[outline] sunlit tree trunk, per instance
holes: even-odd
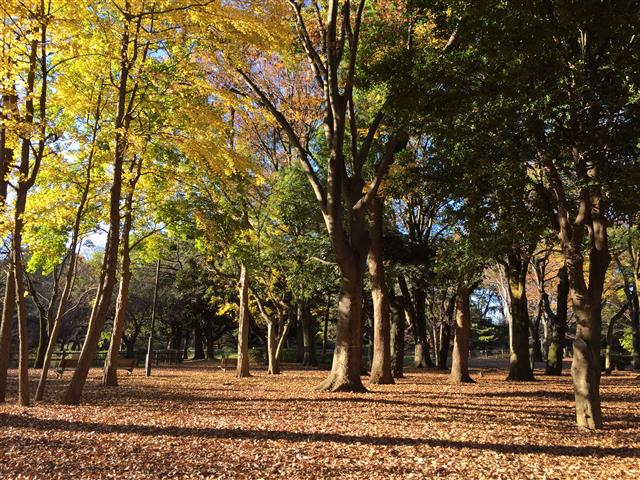
[[[354,259],[342,269],[341,287],[339,295],[337,328],[336,329],[336,341],[331,372],[327,379],[318,386],[319,390],[342,391],[366,391],[361,381],[362,343],[361,323],[363,299],[362,290],[364,267],[364,259],[360,261]]]
[[[373,356],[369,381],[374,384],[394,384],[391,366],[390,311],[388,289],[386,283],[384,271],[382,250],[383,222],[383,215],[384,201],[377,196],[372,202],[371,211],[371,239],[368,260],[374,316]]]
[[[15,211],[16,213],[14,221],[15,222],[12,243],[12,267],[14,271],[16,307],[18,322],[19,352],[18,367],[18,404],[25,406],[30,405],[29,382],[28,374],[29,364],[29,350],[26,311],[26,294],[24,282],[24,273],[22,261],[22,232],[24,227],[23,216],[26,205],[27,190],[21,187],[19,187],[16,199]]]
[[[455,332],[454,345],[452,355],[452,364],[449,379],[449,383],[474,383],[469,374],[468,364],[469,360],[471,325],[470,298],[472,289],[462,284],[457,288],[456,301],[456,308],[454,328]]]
[[[249,280],[247,274],[247,270],[245,265],[241,264],[240,268],[239,291],[239,307],[240,311],[239,315],[238,342],[238,352],[236,376],[239,378],[250,376],[249,367],[249,351],[248,347],[249,339],[249,314],[250,316],[248,301],[248,284]]]
[[[9,265],[6,279],[3,305],[2,312],[2,322],[0,326],[0,401],[5,401],[6,397],[7,374],[9,369],[11,340],[16,301],[15,300],[15,284],[14,271],[11,265]]]
[[[522,257],[520,252],[511,252],[507,258],[505,269],[509,286],[509,291],[513,332],[513,345],[511,351],[510,365],[507,380],[520,381],[529,381],[534,379],[533,372],[530,361],[529,340],[529,328],[530,322],[528,310],[528,302],[526,294],[526,280],[529,256]]]

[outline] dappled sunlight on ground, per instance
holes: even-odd
[[[596,434],[581,434],[575,430],[570,377],[551,378],[538,375],[539,381],[520,384],[504,382],[505,372],[492,370],[474,371],[477,385],[447,386],[445,373],[412,370],[394,386],[371,386],[367,394],[328,394],[312,390],[327,372],[285,369],[284,375],[269,378],[264,370],[254,370],[251,379],[235,379],[232,371],[222,372],[209,363],[200,363],[189,368],[157,369],[149,379],[140,368],[131,376],[121,375],[118,389],[99,386],[100,370],[93,370],[80,408],[42,403],[27,409],[10,404],[0,405],[0,478],[30,477],[47,478],[278,478],[428,478],[436,476],[451,478],[640,478],[640,381],[634,373],[619,373],[603,379],[605,430]],[[50,398],[57,398],[69,378],[51,380]],[[15,391],[15,370],[11,385]]]

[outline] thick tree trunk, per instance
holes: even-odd
[[[513,343],[511,351],[510,366],[507,380],[516,381],[529,381],[534,380],[533,372],[530,361],[529,340],[529,329],[530,321],[528,311],[528,303],[526,293],[526,278],[529,259],[527,257],[523,258],[518,254],[510,254],[507,259],[506,272],[509,288],[513,334]]]
[[[559,281],[557,289],[557,297],[556,301],[557,305],[555,315],[551,310],[548,300],[548,297],[544,299],[549,321],[550,339],[547,354],[547,362],[545,371],[545,375],[559,376],[562,374],[565,340],[567,324],[568,304],[569,286],[568,275],[566,266],[563,266],[558,272]]]
[[[371,291],[374,317],[373,324],[373,352],[369,382],[375,384],[394,384],[391,365],[390,311],[388,290],[385,278],[382,252],[383,216],[384,201],[377,196],[372,202],[371,211],[372,222],[371,227],[371,238],[368,259],[368,263],[371,285]]]
[[[238,352],[236,377],[241,378],[250,376],[249,365],[249,349],[248,345],[249,341],[249,314],[250,316],[248,301],[248,288],[249,280],[247,274],[246,266],[243,263],[240,268],[239,291],[239,312],[238,345]]]
[[[0,327],[0,402],[4,402],[6,398],[7,375],[9,366],[12,334],[15,309],[16,304],[15,293],[15,281],[13,268],[9,265],[6,279],[3,305],[2,312],[2,321]]]
[[[599,387],[601,374],[600,351],[602,294],[606,272],[610,261],[605,225],[600,217],[596,215],[593,226],[595,240],[589,256],[589,286],[584,283],[583,262],[582,256],[569,247],[565,254],[569,275],[571,300],[577,318],[576,335],[573,345],[574,354],[571,370],[573,380],[576,406],[576,417],[578,427],[591,430],[602,428],[601,404]],[[592,216],[599,212],[599,202],[594,194],[596,209]]]
[[[390,292],[390,303],[389,301],[391,326],[390,330],[391,344],[390,350],[392,374],[394,378],[404,378],[403,370],[404,366],[404,352],[405,346],[404,342],[405,332],[405,314],[402,300],[394,295],[392,289]]]
[[[451,370],[449,378],[449,383],[474,383],[474,380],[470,377],[468,367],[471,326],[470,297],[472,289],[461,284],[458,288],[456,296],[456,310],[454,327],[455,333]]]
[[[201,360],[205,359],[205,354],[203,346],[203,334],[202,327],[199,320],[195,319],[193,323],[193,327],[194,335],[193,337],[194,341],[194,355],[193,360]]]
[[[338,306],[338,318],[336,332],[336,341],[331,372],[325,381],[318,386],[318,390],[331,391],[339,391],[362,392],[366,391],[360,377],[362,360],[362,335],[361,331],[362,321],[364,258],[360,261],[355,255],[348,259],[345,259],[341,268],[341,287]]]
[[[315,331],[314,331],[309,302],[305,301],[302,306],[302,322],[304,349],[303,366],[317,366],[317,362],[315,348]]]
[[[571,289],[572,304],[577,318],[576,335],[573,345],[573,358],[571,370],[574,387],[576,406],[576,417],[579,428],[598,429],[602,427],[601,405],[599,388],[601,375],[600,354],[601,312],[601,292],[589,295],[586,289],[574,285]],[[602,270],[602,280],[607,266],[592,265],[595,262],[605,262],[597,255],[592,255],[590,268],[592,276],[594,268]],[[575,263],[572,267],[573,260],[567,260],[570,278],[572,269],[576,268]],[[589,285],[598,283],[597,279],[591,277]],[[582,271],[581,259],[579,267]],[[603,280],[599,287],[603,286]]]
[[[440,332],[440,342],[439,340],[440,347],[438,352],[437,352],[439,360],[439,370],[447,370],[448,356],[450,348],[451,338],[451,328],[453,323],[456,303],[456,296],[455,294],[450,297],[448,302],[444,320],[441,325]]]

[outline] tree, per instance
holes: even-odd
[[[377,197],[372,201],[371,212],[371,239],[368,260],[374,311],[374,349],[370,375],[370,383],[377,384],[394,384],[391,365],[391,334],[389,293],[382,264],[383,260],[382,251],[382,239],[384,199]]]
[[[358,134],[361,130],[358,115],[365,116],[359,111],[354,91],[358,59],[358,54],[365,2],[360,0],[354,10],[349,0],[344,2],[332,1],[326,6],[326,21],[318,15],[311,32],[306,7],[294,0],[289,1],[298,34],[296,40],[307,56],[312,78],[322,95],[322,109],[325,136],[324,140],[328,153],[325,185],[317,169],[318,162],[305,138],[296,132],[286,114],[270,97],[268,92],[275,86],[263,87],[250,69],[238,68],[238,73],[257,102],[269,112],[286,134],[302,165],[318,202],[342,277],[339,305],[336,345],[331,374],[318,388],[333,391],[365,391],[360,379],[361,367],[361,331],[363,276],[369,245],[369,234],[366,215],[396,151],[398,140],[395,133],[388,134],[382,154],[377,160],[371,182],[366,185],[364,168],[370,157],[371,148],[385,115],[385,105],[370,115],[365,137],[359,139]],[[313,2],[313,6],[319,12],[325,10],[323,5]]]

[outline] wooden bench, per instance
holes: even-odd
[[[62,358],[59,363],[55,371],[58,377],[61,378],[65,370],[72,370],[76,368],[78,364],[79,358]],[[118,358],[116,368],[119,369],[126,370],[130,376],[137,365],[137,360],[134,358]]]
[[[134,358],[118,358],[117,361],[117,369],[122,369],[127,371],[129,375],[131,375],[133,371],[133,370],[137,365],[137,360]]]

